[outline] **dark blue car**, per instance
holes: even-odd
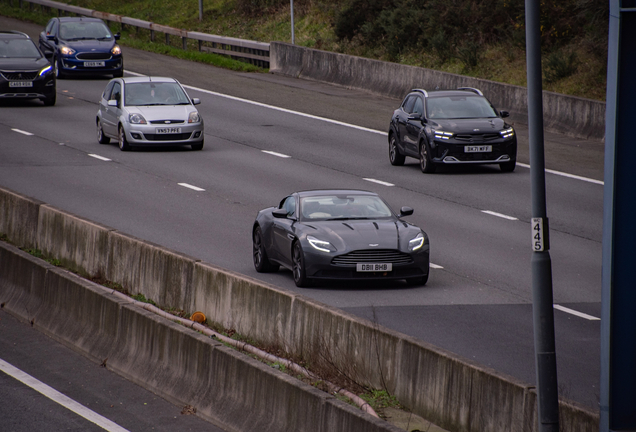
[[[107,74],[117,77],[123,76],[123,59],[121,47],[115,42],[119,39],[119,33],[113,34],[109,28],[101,19],[82,17],[60,17],[51,19],[42,33],[40,33],[39,42],[40,49],[50,58],[57,77],[61,78],[74,74]]]

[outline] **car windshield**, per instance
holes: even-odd
[[[476,95],[474,96],[470,95],[462,96],[449,96],[429,97],[426,102],[428,118],[433,119],[457,119],[480,118],[493,118],[498,116],[488,101],[483,97]]]
[[[74,21],[72,22],[64,22],[60,24],[59,37],[68,41],[78,40],[99,39],[111,39],[112,35],[109,29],[104,23],[95,21]]]
[[[139,83],[125,83],[125,106],[132,106],[172,105],[188,105],[190,102],[186,94],[178,84],[174,82],[143,82]]]
[[[340,194],[336,195],[313,196],[301,198],[300,203],[301,215],[304,220],[338,220],[367,219],[388,218],[392,217],[392,212],[384,202],[377,196],[371,195]]]
[[[41,56],[37,48],[31,40],[27,39],[0,39],[0,57],[7,58],[40,58]]]

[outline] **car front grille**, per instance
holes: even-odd
[[[486,134],[455,134],[454,138],[461,141],[472,142],[485,142],[503,138],[500,133],[488,133]]]
[[[343,255],[337,256],[332,259],[332,265],[347,266],[354,265],[358,263],[382,263],[405,264],[413,263],[412,257],[408,254],[396,250],[386,249],[381,249],[375,250],[357,250]]]
[[[160,120],[150,121],[151,124],[182,124],[186,121],[182,120],[173,120],[168,119],[164,120]]]
[[[189,139],[192,133],[181,133],[179,134],[144,134],[145,138],[150,141],[181,141]]]
[[[32,71],[8,72],[4,71],[0,73],[6,80],[13,81],[32,81],[38,76],[38,71]]]
[[[75,56],[79,60],[110,60],[111,58],[111,54],[109,53],[87,52],[83,53],[79,53]]]

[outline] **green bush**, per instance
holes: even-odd
[[[553,52],[547,56],[543,66],[544,77],[547,83],[552,83],[570,76],[576,72],[578,67],[578,60],[575,52],[564,53],[560,52]]]

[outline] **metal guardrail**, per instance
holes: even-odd
[[[182,41],[182,47],[186,51],[188,39],[198,41],[198,51],[210,52],[225,55],[251,63],[261,67],[269,68],[269,60],[270,44],[268,43],[214,35],[180,29],[138,19],[108,13],[62,3],[51,0],[17,0],[21,9],[24,3],[28,3],[30,8],[35,4],[51,9],[57,9],[59,17],[62,11],[82,16],[93,17],[120,24],[122,30],[127,26],[145,29],[150,31],[150,38],[154,43],[155,37],[155,32],[164,33],[167,45],[171,36],[181,37]],[[15,0],[8,0],[12,7]]]

